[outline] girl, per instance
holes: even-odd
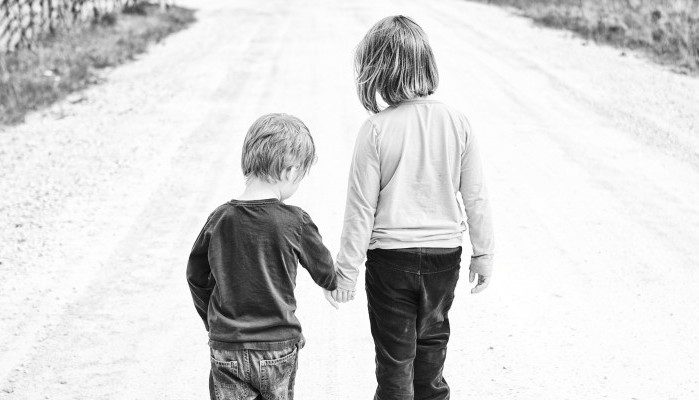
[[[477,145],[468,122],[463,114],[430,97],[438,86],[438,73],[433,54],[425,33],[411,18],[394,15],[383,19],[372,27],[358,46],[355,57],[357,93],[363,106],[372,114],[359,130],[351,166],[341,245],[336,264],[339,275],[338,288],[332,296],[341,303],[353,299],[358,270],[366,255],[366,285],[371,331],[375,343],[377,388],[375,399],[449,399],[449,388],[442,374],[450,330],[447,313],[452,303],[460,266],[462,236],[467,224],[473,251],[470,264],[470,282],[478,275],[478,283],[471,293],[480,292],[488,286],[493,257],[493,233],[490,210]],[[377,91],[388,106],[382,111],[377,103]],[[465,217],[457,198],[459,194],[465,207]]]

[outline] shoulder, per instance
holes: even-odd
[[[204,228],[206,230],[212,229],[219,225],[220,225],[221,221],[225,219],[230,209],[230,204],[224,203],[212,211],[207,218]]]
[[[364,150],[368,150],[372,145],[375,145],[378,140],[379,136],[379,132],[378,122],[375,114],[367,118],[362,124],[356,136],[355,149],[364,148]]]
[[[281,203],[282,207],[291,215],[301,224],[305,224],[309,222],[312,222],[311,217],[303,208],[289,204]]]
[[[385,123],[393,122],[396,120],[404,120],[406,113],[425,113],[425,109],[429,113],[438,115],[444,118],[448,118],[465,126],[469,126],[468,119],[464,112],[438,99],[431,98],[412,103],[408,102],[396,106],[392,106],[368,117],[365,124],[370,124],[375,127],[380,127]]]
[[[207,218],[207,223],[218,220],[219,220],[226,215],[225,214],[229,211],[231,207],[229,203],[225,203],[220,205],[210,213],[208,219]]]
[[[469,121],[465,113],[461,110],[448,104],[447,104],[440,101],[435,103],[435,107],[439,108],[443,113],[453,119],[457,122],[465,127],[470,127]]]
[[[310,215],[306,211],[301,208],[297,206],[292,205],[283,203],[280,203],[280,206],[289,217],[290,220],[299,225],[305,225],[312,221]]]
[[[378,113],[370,116],[362,123],[360,130],[360,135],[362,132],[374,135],[378,134],[378,127],[382,122],[385,117],[380,114],[382,113]]]
[[[299,228],[299,232],[303,235],[312,232],[317,232],[318,228],[311,217],[306,211],[299,207],[290,205],[284,205],[292,212],[293,212],[297,219]]]
[[[318,229],[311,217],[306,211],[299,207],[282,203],[282,204],[293,218],[289,218],[290,222],[291,222],[289,228],[294,230],[299,240],[310,235],[313,236]]]
[[[440,101],[435,101],[434,105],[435,109],[439,111],[443,116],[443,118],[449,120],[458,131],[462,134],[464,138],[468,138],[471,134],[472,130],[471,125],[469,119],[463,111],[448,104],[444,103]]]
[[[227,208],[225,203],[224,205],[219,206],[209,214],[205,222],[201,231],[200,235],[210,235],[217,230],[221,222],[225,217],[226,212]]]
[[[398,107],[392,106],[387,108],[386,108],[377,113],[370,115],[365,121],[363,127],[371,128],[375,131],[378,131],[378,127],[386,123],[391,121],[394,117],[398,115]]]
[[[260,229],[264,231],[274,231],[297,232],[306,224],[310,222],[310,218],[306,212],[299,207],[279,202],[272,204],[266,204],[259,209],[260,212],[256,213],[252,219],[249,212],[241,211],[237,205],[229,202],[223,204],[215,209],[209,216],[206,225],[212,232],[225,231],[239,227],[236,229]]]

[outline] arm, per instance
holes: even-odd
[[[322,238],[317,227],[308,215],[304,211],[302,219],[302,224],[300,238],[299,254],[298,255],[300,264],[308,270],[314,282],[326,290],[331,291],[336,289],[336,275],[331,254],[322,242]]]
[[[208,250],[210,238],[209,225],[208,221],[200,233],[194,244],[190,254],[187,266],[187,280],[196,310],[204,322],[205,327],[208,332],[209,329],[207,315],[209,300],[213,290],[215,282],[213,278],[208,260]]]
[[[470,267],[471,274],[477,274],[481,276],[491,276],[494,251],[494,238],[490,205],[483,174],[482,163],[478,149],[477,143],[467,124],[466,131],[466,143],[461,159],[460,191],[465,208],[469,233],[473,251]]]
[[[336,267],[339,275],[338,288],[353,291],[355,287],[359,270],[359,266],[363,263],[369,244],[374,223],[374,218],[380,190],[380,174],[378,150],[378,146],[375,129],[369,120],[360,129],[355,146],[354,153],[350,169],[343,229],[341,239],[341,246],[336,261]]]

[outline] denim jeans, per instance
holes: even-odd
[[[374,400],[449,399],[449,387],[442,374],[450,331],[448,316],[460,270],[461,248],[445,248],[377,249],[367,251],[366,286],[371,332],[375,343],[377,388]]]
[[[209,383],[211,400],[293,400],[293,390],[298,358],[298,346],[283,350],[225,350],[211,349],[211,369]]]

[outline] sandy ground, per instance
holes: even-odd
[[[356,131],[366,116],[353,94],[352,50],[367,28],[380,17],[400,12],[415,17],[430,35],[442,74],[438,97],[468,113],[482,145],[495,211],[498,248],[495,281],[485,293],[471,297],[464,276],[452,311],[452,337],[446,371],[455,399],[699,399],[699,129],[699,80],[671,73],[641,58],[589,44],[566,33],[539,28],[505,10],[461,1],[272,1],[189,0],[198,10],[199,23],[156,46],[140,60],[107,73],[107,82],[84,92],[86,100],[32,115],[27,123],[0,132],[0,399],[206,399],[208,357],[205,332],[193,308],[184,277],[187,251],[211,208],[240,193],[242,181],[238,165],[241,139],[248,125],[262,112],[285,111],[305,119],[317,142],[320,160],[292,201],[313,215],[333,253],[337,251],[349,158]],[[298,399],[369,399],[374,389],[373,357],[364,296],[334,312],[305,273],[298,274],[299,315],[309,342],[302,354],[297,386]]]

